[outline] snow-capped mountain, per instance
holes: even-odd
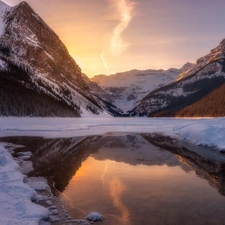
[[[113,105],[114,100],[113,96],[109,93],[106,91],[95,82],[91,81],[84,73],[82,77],[90,89],[91,92],[93,96],[106,111],[111,115],[115,117],[123,117],[128,116],[128,114],[114,104]]]
[[[125,112],[130,110],[134,108],[141,99],[142,99],[149,93],[155,89],[172,82],[177,78],[179,74],[191,68],[195,64],[187,63],[182,68],[178,69],[173,68],[166,70],[133,70],[126,72],[113,74],[108,76],[104,75],[98,75],[91,78],[91,81],[97,83],[105,92],[94,91],[90,86],[91,91],[96,93],[96,95],[106,97],[107,101],[111,100],[114,105],[121,109]]]
[[[81,70],[74,60],[69,54],[65,46],[54,32],[32,9],[26,2],[21,2],[18,6],[10,7],[0,0],[0,80],[1,84],[0,95],[0,115],[10,115],[19,116],[23,115],[44,116],[81,116],[88,111],[97,114],[103,113],[103,109],[90,92],[89,88],[83,80]]]
[[[180,74],[178,78],[172,83],[153,91],[140,101],[136,108],[132,109],[131,115],[148,116],[225,116],[225,51],[225,40],[223,40],[218,47],[214,49],[207,55],[197,60],[197,64],[186,71]]]

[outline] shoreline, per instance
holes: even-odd
[[[0,117],[0,122],[1,126],[0,131],[0,137],[19,136],[36,136],[50,138],[61,138],[92,135],[102,135],[108,132],[127,132],[144,133],[161,132],[166,135],[178,137],[184,140],[190,141],[194,144],[203,146],[216,148],[220,151],[225,151],[225,141],[224,137],[225,129],[225,118],[221,117],[215,118],[41,118],[33,117],[35,118],[25,117]]]
[[[37,139],[35,143],[41,140],[45,140],[51,141],[52,138],[30,137],[8,137],[8,140],[9,141],[5,141],[7,138],[0,138],[0,144],[2,143],[2,139],[4,143],[8,143],[5,147],[6,150],[17,163],[20,167],[18,170],[23,174],[25,175],[23,182],[36,190],[37,195],[36,201],[34,198],[30,200],[31,204],[33,201],[49,210],[50,212],[48,220],[42,220],[39,225],[48,225],[52,224],[56,225],[67,224],[77,224],[86,225],[91,223],[84,219],[75,219],[71,218],[67,211],[65,210],[64,203],[65,203],[64,199],[57,196],[53,194],[54,191],[50,189],[51,184],[47,186],[47,182],[46,178],[36,176],[32,177],[26,177],[27,175],[33,168],[31,157],[32,157],[31,150],[33,144],[29,141],[33,139]],[[23,141],[19,144],[15,144],[9,140],[16,138],[21,141],[22,139],[27,138],[30,145],[31,146],[21,146]],[[170,136],[161,133],[161,135],[165,137],[168,136],[171,140],[175,139],[174,136]],[[75,140],[80,139],[76,144],[80,141],[84,140],[84,137],[76,137]],[[112,132],[105,135],[113,136],[117,133]],[[154,143],[156,144],[165,143],[159,138],[159,142]],[[125,135],[125,132],[119,132],[120,135]],[[30,186],[30,182],[31,184],[35,184],[38,186]],[[211,149],[213,154],[217,152]],[[182,141],[178,138],[176,138],[177,141]],[[170,141],[173,147],[174,142]],[[201,153],[200,150],[202,149],[196,149]],[[56,189],[57,192],[61,193],[61,192]],[[60,140],[60,138],[56,138],[56,139]],[[211,155],[214,157],[214,154]],[[186,147],[188,148],[188,144]],[[105,224],[104,222],[101,224]]]
[[[24,184],[35,190],[36,194],[31,200],[30,198],[30,203],[41,206],[49,211],[49,216],[46,218],[40,218],[39,225],[49,225],[54,224],[52,225],[73,224],[88,225],[90,224],[87,220],[83,219],[75,219],[70,216],[66,210],[64,206],[64,200],[58,196],[54,195],[50,187],[46,178],[42,177],[28,177],[27,173],[32,170],[32,162],[27,155],[30,155],[29,152],[24,152],[24,154],[19,153],[17,157],[13,156],[17,152],[15,151],[22,148],[26,148],[26,146],[15,145],[15,144],[8,142],[0,142],[0,146],[4,144],[4,149],[11,155],[13,160],[19,165],[17,169],[19,173],[24,176],[23,183]],[[55,190],[61,194],[56,188]]]

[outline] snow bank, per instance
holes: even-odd
[[[0,205],[0,224],[3,225],[9,224],[18,225],[24,224],[29,225],[38,225],[41,219],[48,217],[48,210],[32,202],[31,200],[35,199],[36,195],[35,191],[23,182],[24,177],[18,170],[18,164],[14,160],[9,152],[5,149],[4,144],[0,144],[0,200],[1,198]]]
[[[197,145],[199,145],[207,147],[211,147],[216,148],[221,151],[225,151],[225,118],[213,118],[215,119],[210,119],[206,120],[206,119],[199,120],[195,123],[188,124],[185,126],[181,126],[177,125],[174,129],[181,138]]]

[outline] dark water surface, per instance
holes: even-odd
[[[225,225],[225,156],[212,150],[196,146],[183,142],[182,146],[179,141],[157,134],[108,134],[104,136],[97,136],[56,139],[30,138],[26,137],[14,138],[4,138],[0,140],[27,146],[16,151],[33,151],[32,159],[34,171],[30,172],[29,176],[43,176],[47,178],[54,194],[64,199],[66,209],[73,218],[82,219],[91,211],[102,213],[106,220],[99,224],[106,225],[148,225],[205,224]]]

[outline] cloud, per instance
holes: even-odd
[[[111,53],[115,56],[119,56],[128,46],[129,44],[124,41],[122,37],[122,35],[123,31],[127,28],[133,16],[133,14],[135,3],[128,0],[115,0],[112,2],[115,2],[117,11],[119,12],[120,18],[120,22],[115,28],[112,33],[112,35],[110,41],[110,49]]]
[[[105,57],[105,53],[104,48],[101,54],[101,59],[107,71],[108,70],[109,72],[109,69],[104,57]]]
[[[112,56],[117,57],[120,55],[128,48],[129,44],[125,41],[123,40],[122,35],[123,31],[127,28],[130,22],[134,15],[134,12],[135,4],[133,1],[129,0],[109,0],[110,4],[114,6],[117,12],[118,16],[119,23],[114,29],[110,36],[109,41],[108,51]],[[101,59],[106,69],[109,71],[109,68],[106,62],[105,57],[105,50],[104,48],[101,54]]]

